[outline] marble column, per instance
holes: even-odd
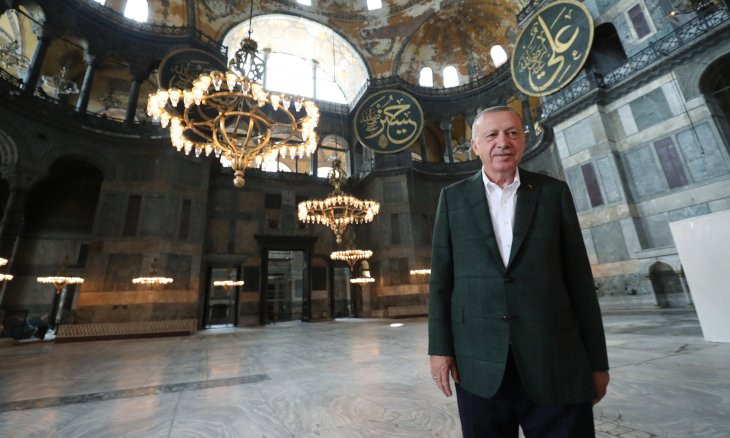
[[[46,31],[41,31],[36,48],[31,60],[27,75],[24,79],[24,85],[23,94],[32,95],[38,86],[44,61],[51,42],[51,37]]]
[[[455,163],[454,157],[453,146],[451,138],[451,122],[452,124],[451,117],[441,120],[440,124],[440,128],[444,131],[444,136],[446,149],[448,156],[448,163]]]
[[[87,55],[85,58],[87,65],[84,76],[76,107],[76,111],[80,113],[85,113],[87,110],[95,72],[98,66],[98,62],[95,56],[91,55]]]
[[[535,136],[534,125],[532,117],[531,109],[528,96],[524,96],[521,100],[523,116],[523,121],[527,126],[529,134],[528,136],[534,141],[536,140]]]
[[[312,94],[312,98],[315,99],[317,98],[317,68],[319,64],[317,60],[313,59],[312,60],[312,81],[313,85]]]
[[[142,72],[135,72],[131,83],[130,88],[126,111],[125,120],[125,125],[130,126],[134,123],[134,119],[135,117],[138,104],[140,90],[140,86],[146,75]]]
[[[427,151],[426,134],[425,127],[419,139],[420,146],[420,150],[422,162],[427,162]]]

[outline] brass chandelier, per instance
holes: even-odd
[[[334,157],[332,161],[332,168],[329,172],[327,177],[334,190],[324,199],[303,201],[298,204],[298,218],[301,222],[322,224],[329,227],[334,233],[338,244],[342,243],[342,237],[348,225],[353,224],[367,223],[372,221],[374,216],[378,214],[380,206],[378,202],[359,199],[343,192],[341,188],[347,176],[341,166],[341,159]]]
[[[279,155],[303,158],[316,150],[318,142],[316,130],[320,115],[318,106],[312,101],[284,94],[270,93],[265,90],[260,82],[264,72],[264,62],[257,54],[257,43],[250,37],[252,32],[249,20],[249,37],[242,40],[241,46],[229,62],[227,72],[214,71],[202,74],[193,82],[192,88],[183,90],[176,88],[162,89],[148,97],[147,112],[154,120],[159,120],[163,128],[169,127],[172,145],[187,155],[194,150],[195,156],[214,154],[224,167],[231,167],[234,171],[234,186],[243,188],[245,168],[253,164],[256,168],[264,161],[275,161]]]

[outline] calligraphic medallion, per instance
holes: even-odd
[[[544,96],[556,92],[572,81],[582,68],[589,54],[592,43],[594,30],[592,17],[589,11],[582,3],[572,0],[558,0],[540,9],[532,16],[519,35],[511,61],[511,69],[513,81],[520,91],[530,96]]]
[[[158,71],[158,81],[160,88],[169,89],[169,88],[186,89],[191,89],[194,81],[198,78],[200,74],[212,71],[219,71],[224,72],[228,69],[223,59],[207,52],[196,49],[180,49],[170,53],[161,61]]]
[[[354,122],[355,133],[358,140],[365,146],[377,153],[389,154],[399,152],[406,149],[418,139],[421,134],[424,123],[423,111],[417,100],[409,94],[399,90],[385,90],[370,95],[358,109],[355,115]]]

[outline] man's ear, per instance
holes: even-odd
[[[472,151],[476,154],[478,155],[477,143],[473,137],[470,141]]]

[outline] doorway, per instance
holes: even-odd
[[[333,302],[332,306],[334,318],[340,318],[355,317],[355,312],[351,292],[351,285],[349,281],[351,276],[349,267],[332,267],[333,274]]]
[[[290,250],[268,250],[266,259],[267,271],[265,286],[264,309],[266,323],[274,323],[288,321],[302,321],[304,314],[304,281],[306,265],[304,251]]]
[[[218,286],[214,286],[214,282],[220,280],[236,280],[240,278],[240,270],[233,271],[229,268],[215,267],[210,267],[209,272],[208,291],[207,289],[205,308],[205,328],[213,328],[235,326],[238,324],[238,311],[239,293],[240,287],[236,286],[228,287]]]

